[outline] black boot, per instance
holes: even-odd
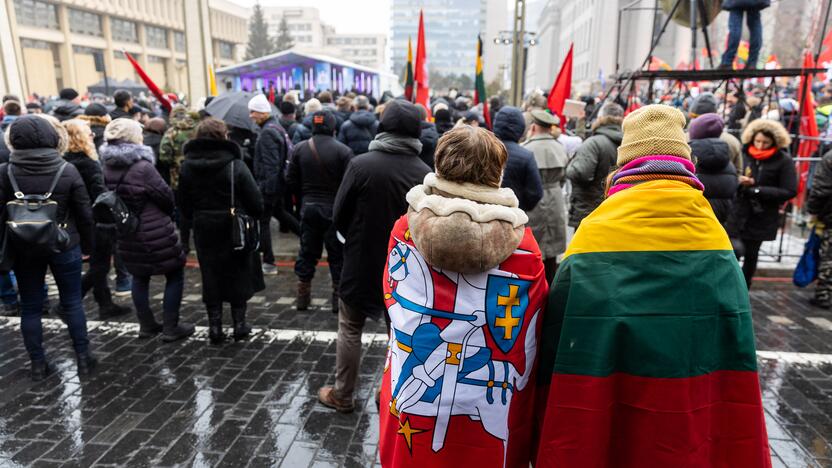
[[[194,334],[195,330],[195,326],[192,324],[179,322],[179,309],[171,313],[167,311],[163,312],[163,332],[161,338],[163,342],[171,342],[186,338]]]
[[[209,328],[208,334],[210,343],[215,345],[220,344],[225,340],[225,337],[222,326],[222,305],[207,307],[208,322]]]
[[[31,370],[30,374],[31,380],[36,382],[44,380],[53,370],[50,364],[45,360],[33,360],[31,363]]]
[[[131,308],[110,302],[100,305],[99,306],[99,320],[107,320],[116,317],[128,314],[131,312]]]
[[[90,352],[86,352],[77,355],[77,368],[79,376],[87,376],[91,375],[93,370],[96,366],[98,361]]]
[[[231,312],[232,312],[234,335],[235,340],[239,340],[247,338],[250,334],[252,330],[245,320],[246,316],[246,305],[240,306],[232,306]]]
[[[311,302],[311,282],[299,280],[297,284],[297,292],[296,309],[299,311],[303,311],[307,310]]]

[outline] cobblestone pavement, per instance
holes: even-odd
[[[94,376],[79,380],[66,331],[56,318],[45,318],[45,347],[58,371],[42,383],[29,382],[28,363],[15,317],[0,319],[0,466],[201,466],[371,467],[377,464],[378,416],[371,397],[382,368],[386,347],[383,324],[368,322],[356,413],[342,416],[317,404],[314,394],[321,385],[333,382],[336,320],[330,309],[327,272],[320,267],[313,291],[313,307],[304,313],[294,310],[292,294],[295,282],[290,267],[282,267],[280,276],[267,278],[267,290],[253,298],[249,316],[256,330],[253,339],[219,346],[206,345],[206,320],[200,299],[199,270],[189,268],[182,317],[199,325],[197,336],[187,341],[166,345],[156,340],[139,340],[134,316],[107,323],[97,321],[97,307],[87,299],[90,335],[101,364]],[[832,466],[832,313],[807,307],[808,292],[772,281],[757,283],[752,295],[764,402],[775,467]],[[154,307],[159,310],[162,282],[154,279],[152,289]]]

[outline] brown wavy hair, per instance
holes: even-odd
[[[447,132],[439,139],[435,153],[435,165],[437,176],[448,181],[463,183],[469,183],[497,188],[501,185],[503,170],[508,157],[507,151],[503,143],[491,132],[482,128],[463,125]]]
[[[62,124],[68,135],[68,143],[67,152],[85,153],[91,160],[98,160],[98,155],[93,140],[90,136],[92,132],[89,125],[85,120],[79,119],[72,119],[63,122]]]

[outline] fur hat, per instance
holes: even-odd
[[[623,139],[618,151],[617,165],[621,166],[640,157],[650,155],[671,155],[681,157],[689,160],[691,152],[684,130],[686,120],[682,112],[672,107],[664,105],[648,105],[632,112],[623,121]]]
[[[773,138],[775,143],[778,148],[787,148],[791,143],[791,138],[787,131],[779,121],[759,118],[749,123],[741,135],[741,140],[743,144],[751,144],[755,135],[760,132],[764,132]]]
[[[143,143],[142,127],[137,121],[130,119],[122,118],[118,118],[109,123],[105,128],[104,137],[105,141],[122,140],[130,143],[139,144]]]

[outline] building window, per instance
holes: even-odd
[[[145,26],[146,42],[147,46],[157,48],[167,49],[169,47],[168,42],[168,32],[166,29],[153,26]]]
[[[219,41],[219,52],[220,58],[227,59],[234,59],[234,44],[227,42],[223,41]]]
[[[73,45],[72,49],[75,54],[91,55],[95,55],[100,54],[103,52],[101,49],[92,48],[90,47]]]
[[[50,43],[40,40],[36,40],[25,38],[21,38],[21,48],[40,49],[48,50],[51,49]]]
[[[166,58],[161,57],[148,55],[147,59],[148,63],[164,63],[165,59]]]
[[[130,21],[114,18],[111,21],[112,39],[118,41],[125,42],[138,43],[138,36],[136,23]]]
[[[178,52],[186,52],[186,40],[184,32],[174,31],[174,40],[175,50]]]
[[[69,9],[69,17],[70,29],[72,33],[99,37],[103,36],[102,29],[101,16],[90,12],[73,9]]]
[[[17,22],[22,25],[27,26],[51,29],[59,29],[57,15],[57,9],[56,5],[38,0],[15,0],[14,5]]]

